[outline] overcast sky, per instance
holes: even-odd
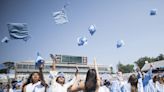
[[[49,55],[50,53],[67,55],[84,56],[88,56],[88,62],[92,63],[94,57],[96,57],[98,64],[113,65],[115,66],[119,61],[125,64],[132,63],[141,57],[146,56],[153,57],[157,56],[164,51],[164,0],[0,0],[0,39],[6,36],[10,37],[9,36],[7,27],[6,23],[27,23],[29,32],[31,38],[26,43],[22,40],[11,40],[8,44],[0,43],[0,61],[2,62],[10,60],[11,61],[34,60],[36,59],[36,53],[40,52],[43,58],[50,59]],[[55,24],[54,19],[53,21],[52,13],[61,10],[62,8],[68,1],[71,4],[67,7],[66,11],[69,21],[67,24],[59,25]],[[77,37],[85,35],[88,39],[88,44],[84,46],[77,46]],[[88,31],[88,27],[93,24],[95,24],[97,30],[95,34],[91,37]],[[125,46],[121,48],[117,49],[116,44],[117,40],[124,40]],[[158,10],[156,16],[150,16],[149,14],[150,10],[155,8]]]

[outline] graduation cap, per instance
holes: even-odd
[[[9,38],[8,37],[4,37],[1,41],[3,43],[8,43],[9,42]]]
[[[78,46],[82,46],[87,44],[87,38],[85,37],[78,37],[77,40]]]
[[[65,74],[62,72],[58,72],[57,77],[61,77],[65,78]]]
[[[44,65],[44,63],[45,63],[43,58],[40,56],[39,51],[37,54],[37,58],[35,62],[35,67],[38,68],[42,65]]]
[[[27,24],[25,23],[9,23],[8,25],[7,23],[9,34],[11,39],[24,39],[22,40],[26,41],[30,38],[29,33],[27,28]]]
[[[90,25],[88,29],[89,33],[90,31],[91,37],[96,31],[96,27],[94,25]]]
[[[64,10],[61,10],[53,13],[53,17],[55,21],[56,24],[64,24],[68,22],[69,22],[66,14]]]
[[[145,60],[145,64],[148,64],[150,62],[146,61]]]
[[[150,12],[151,17],[152,16],[157,15],[157,9],[151,9]]]
[[[120,48],[125,45],[124,41],[122,40],[118,40],[116,46],[118,48]]]
[[[68,0],[64,5],[63,9],[66,9],[70,4],[70,2]]]

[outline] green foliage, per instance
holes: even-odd
[[[8,69],[4,69],[0,70],[0,73],[7,73],[10,69],[14,69],[15,68],[14,63],[15,62],[11,62],[8,61],[3,63],[7,68]]]
[[[9,68],[7,69],[14,69],[15,65],[14,67],[14,62],[10,62],[9,61],[2,63],[7,67]]]
[[[5,73],[7,73],[7,69],[1,69],[0,72],[0,74]]]
[[[134,65],[131,64],[123,65],[120,61],[117,66],[118,70],[123,72],[124,73],[129,73],[134,72],[134,68],[133,70]]]

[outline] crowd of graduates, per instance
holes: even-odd
[[[52,69],[50,70],[49,77],[50,82],[47,82],[44,78],[43,72],[42,72],[44,68],[44,64],[41,64],[38,69],[39,69],[39,72],[34,72],[29,75],[28,80],[27,78],[25,82],[16,82],[12,81],[12,83],[7,84],[5,87],[1,88],[0,92],[164,92],[164,78],[163,74],[153,74],[152,72],[153,66],[154,65],[150,64],[150,68],[148,72],[145,73],[141,72],[139,68],[137,68],[135,73],[130,75],[127,79],[124,79],[123,76],[122,72],[117,72],[117,78],[113,79],[114,80],[106,79],[104,80],[99,74],[98,68],[97,66],[96,59],[94,59],[94,67],[91,68],[87,71],[85,80],[82,80],[79,75],[79,70],[77,66],[75,69],[76,71],[73,77],[68,81],[66,81],[66,76],[61,72],[56,69],[56,61],[55,57],[51,56],[53,60]]]

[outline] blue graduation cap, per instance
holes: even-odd
[[[90,25],[88,29],[91,35],[92,36],[96,31],[96,27],[93,25],[91,25],[91,27]]]
[[[151,17],[152,16],[157,15],[157,9],[151,9],[150,12]]]
[[[44,59],[41,57],[39,51],[37,54],[37,58],[35,62],[35,68],[38,68],[42,65],[44,65]]]
[[[79,37],[77,38],[78,46],[82,46],[87,44],[87,38],[85,37]]]
[[[120,48],[125,45],[124,41],[122,40],[118,40],[116,46],[118,48]]]

